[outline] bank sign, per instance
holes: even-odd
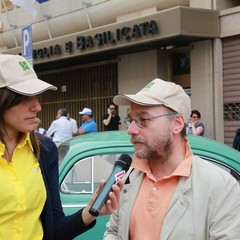
[[[154,35],[159,33],[159,30],[156,21],[152,20],[147,21],[137,24],[135,24],[131,27],[124,26],[120,28],[116,28],[116,29],[112,31],[108,31],[98,32],[93,35],[77,35],[75,40],[70,40],[63,43],[57,43],[53,45],[46,47],[35,49],[33,51],[33,58],[35,59],[44,58],[48,58],[55,55],[61,55],[64,53],[73,53],[77,51],[82,51],[80,52],[89,51],[87,52],[102,48],[106,46],[111,47],[115,46],[120,43],[127,44],[134,40],[150,37]]]
[[[109,50],[129,48],[138,45],[144,45],[153,42],[158,46],[158,50],[162,46],[182,44],[186,45],[192,42],[216,38],[220,38],[219,23],[219,10],[200,9],[180,6],[165,10],[148,15],[126,21],[118,22],[103,26],[63,36],[50,39],[46,41],[35,43],[33,45],[33,57],[35,64],[51,61],[60,60],[67,58],[74,57],[87,56],[88,54],[104,52]],[[27,54],[29,49],[30,37],[26,31],[24,37],[24,48],[23,52]],[[20,54],[18,48],[4,51],[9,54]]]

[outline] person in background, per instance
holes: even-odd
[[[92,110],[88,108],[85,108],[80,112],[79,113],[81,117],[83,122],[78,131],[74,133],[74,136],[97,132],[97,125],[92,116]]]
[[[240,129],[239,127],[236,131],[235,136],[233,142],[233,148],[239,151],[240,151]]]
[[[73,135],[73,126],[71,122],[71,121],[68,120],[67,116],[68,112],[67,112],[66,108],[60,108],[57,113],[56,118],[57,119],[53,121],[47,131],[46,136],[50,137],[54,141],[57,146],[66,140],[70,139]]]
[[[190,99],[182,87],[172,82],[164,81],[156,78],[136,94],[121,94],[114,97],[113,102],[118,105],[130,106],[130,119],[131,123],[128,129],[128,133],[134,146],[135,154],[131,167],[126,175],[125,184],[121,193],[119,208],[111,215],[103,240],[127,239],[136,240],[157,240],[161,239],[174,240],[214,240],[218,239],[231,240],[238,240],[240,236],[240,187],[236,179],[223,169],[194,155],[186,137],[186,121],[190,115],[191,109]]]
[[[69,216],[64,215],[59,193],[58,166],[58,153],[56,145],[47,137],[40,134],[36,134],[34,130],[37,113],[41,111],[41,106],[38,99],[45,90],[57,90],[56,87],[39,79],[34,71],[25,58],[17,55],[0,54],[0,61],[0,164],[0,240],[20,239],[33,240],[70,240],[95,226],[96,218],[89,213],[90,206],[99,192],[103,184],[103,181],[100,186],[86,207]],[[101,210],[100,214],[104,215],[112,213],[119,203],[119,196],[123,183],[121,179],[117,184],[113,186],[107,202]]]
[[[191,123],[189,123],[187,130],[187,134],[193,134],[199,136],[204,136],[204,124],[200,122],[201,116],[200,112],[197,110],[192,110],[190,116],[192,120]]]
[[[130,109],[128,109],[127,112],[127,116],[125,118],[124,123],[126,124],[127,128],[129,127],[131,123],[130,120],[130,116],[129,112],[130,114]]]
[[[104,131],[119,130],[119,125],[121,124],[120,119],[121,118],[117,115],[116,106],[114,103],[111,103],[108,105],[107,114],[104,114],[103,118],[102,116],[104,127]]]
[[[37,133],[41,134],[46,135],[46,130],[45,129],[41,127],[41,120],[37,117],[36,117],[34,122],[35,126],[34,132],[35,131]]]
[[[72,124],[72,133],[74,134],[78,129],[77,121],[75,119],[71,118],[70,114],[68,112],[67,117],[67,118]]]

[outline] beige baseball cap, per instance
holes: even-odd
[[[28,96],[32,96],[37,95],[47,90],[57,90],[57,87],[50,84],[39,79],[38,78],[35,72],[24,57],[18,55],[0,54],[0,88],[5,87],[12,91],[22,95]]]
[[[129,106],[132,102],[140,105],[149,106],[154,106],[163,105],[171,109],[184,116],[186,122],[191,113],[191,104],[189,96],[185,92],[183,88],[179,85],[175,84],[176,83],[166,81],[156,78],[148,84],[141,90],[135,94],[120,94],[114,97],[113,102],[118,105]]]

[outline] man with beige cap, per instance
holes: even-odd
[[[240,187],[236,180],[228,173],[216,166],[199,158],[193,154],[186,138],[186,121],[190,115],[191,111],[190,99],[181,86],[159,79],[155,79],[136,94],[118,94],[113,100],[116,105],[130,105],[130,124],[128,131],[135,149],[135,155],[131,168],[125,178],[125,184],[121,194],[119,207],[111,216],[110,220],[107,224],[107,229],[104,235],[104,240],[130,239],[135,240],[211,240],[215,239],[234,240],[240,239]]]

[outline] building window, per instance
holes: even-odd
[[[13,5],[11,1],[9,0],[4,0],[3,1],[1,1],[1,12],[5,12],[7,10],[8,11],[13,9]],[[4,5],[3,2],[4,1],[5,4],[5,6],[4,8]],[[6,10],[5,8],[5,7],[6,7]]]
[[[224,121],[239,121],[240,119],[240,103],[228,103],[224,104]]]

